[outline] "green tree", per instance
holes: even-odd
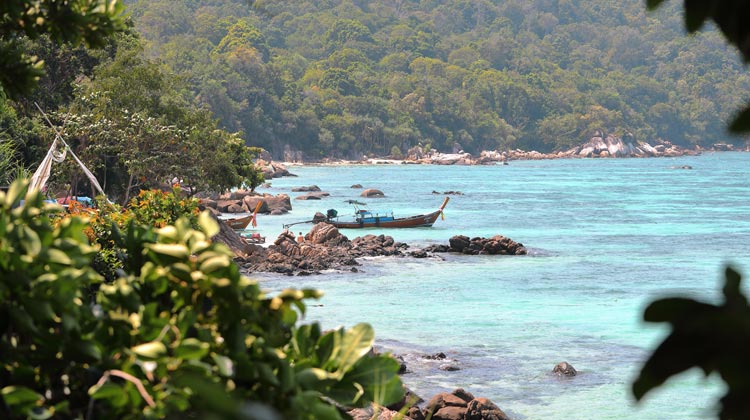
[[[121,39],[115,59],[99,67],[91,80],[83,81],[79,87],[75,100],[59,118],[64,124],[65,135],[87,165],[104,179],[105,192],[125,202],[140,188],[155,188],[178,179],[190,194],[207,190],[222,191],[245,184],[253,186],[260,182],[259,171],[251,164],[252,155],[238,134],[231,134],[220,129],[209,111],[194,105],[185,96],[181,79],[173,77],[157,64],[143,58],[140,42],[134,36]],[[75,179],[78,168],[68,165],[68,174],[60,179]]]
[[[55,43],[68,43],[74,45],[84,44],[89,47],[101,47],[105,45],[108,37],[125,28],[123,13],[124,7],[121,1],[93,0],[72,0],[64,2],[53,0],[32,1],[28,0],[7,0],[0,4],[0,78],[0,86],[11,98],[16,98],[31,91],[43,73],[43,62],[36,57],[28,55],[22,47],[21,37],[25,36],[35,40],[46,33]]]

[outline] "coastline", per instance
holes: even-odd
[[[506,165],[513,161],[571,159],[621,159],[644,158],[669,158],[687,156],[696,156],[704,153],[725,152],[746,152],[750,150],[728,148],[692,149],[687,149],[674,146],[666,147],[638,148],[630,152],[614,149],[613,151],[580,146],[566,151],[544,153],[533,150],[527,151],[518,149],[506,151],[483,151],[478,155],[464,152],[452,153],[430,152],[423,154],[410,155],[402,158],[395,158],[390,156],[380,157],[365,157],[355,160],[331,158],[326,158],[319,160],[294,160],[268,161],[264,159],[258,159],[258,165],[265,166],[275,164],[286,168],[304,166],[375,165],[461,165],[466,166],[489,165]]]
[[[704,153],[700,156],[674,159],[567,159],[513,164],[509,167],[441,168],[431,165],[393,167],[393,174],[375,184],[389,197],[378,205],[417,210],[431,206],[436,200],[429,190],[461,190],[466,195],[455,198],[445,220],[431,229],[395,231],[397,240],[412,244],[430,244],[461,232],[476,237],[499,231],[544,253],[529,257],[504,259],[449,257],[445,261],[405,258],[367,258],[357,274],[325,271],[323,276],[258,275],[271,291],[291,286],[317,288],[326,292],[323,299],[311,306],[308,318],[327,326],[346,325],[354,320],[372,323],[380,345],[406,355],[407,368],[415,371],[403,377],[412,389],[427,399],[434,393],[460,387],[491,399],[513,418],[555,418],[658,419],[671,412],[682,418],[694,418],[715,388],[705,389],[700,381],[692,378],[670,387],[664,396],[639,407],[632,406],[627,392],[633,369],[641,363],[659,331],[641,326],[639,309],[650,297],[671,289],[700,294],[714,284],[714,273],[727,257],[744,254],[747,225],[743,204],[736,208],[727,203],[746,203],[747,191],[736,176],[747,172],[748,153]],[[353,183],[369,184],[380,171],[377,166],[316,167],[289,168],[300,177],[276,179],[270,192],[283,194],[300,185],[316,184],[333,194],[323,201],[299,201],[292,214],[259,220],[275,237],[281,223],[298,220],[362,192],[350,189]],[[547,373],[555,364],[566,359],[582,373],[573,380],[559,380]],[[441,371],[439,362],[421,359],[421,355],[442,352],[459,362],[460,371]],[[707,187],[728,188],[725,194],[709,194]],[[674,273],[675,264],[687,265],[684,273]],[[688,164],[694,170],[674,170]],[[411,358],[419,364],[409,368]]]

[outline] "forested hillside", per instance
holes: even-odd
[[[185,80],[195,98],[212,110],[225,129],[242,132],[248,144],[265,148],[279,157],[287,145],[313,159],[325,156],[355,158],[367,153],[382,155],[397,153],[420,143],[442,151],[521,148],[548,151],[583,142],[596,128],[618,135],[631,131],[638,140],[664,139],[684,146],[707,145],[726,139],[724,126],[750,92],[750,77],[720,35],[710,28],[695,37],[684,37],[680,4],[675,3],[655,13],[647,13],[643,1],[518,0],[500,1],[474,0],[428,1],[404,0],[362,1],[341,0],[319,1],[249,2],[238,0],[142,0],[129,5],[137,28],[148,44],[148,54]]]

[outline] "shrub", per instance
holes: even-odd
[[[403,396],[396,362],[388,356],[367,356],[375,335],[367,323],[322,333],[318,324],[297,325],[298,316],[305,313],[304,300],[320,296],[315,290],[286,290],[274,296],[265,296],[256,282],[241,276],[228,248],[208,240],[219,228],[206,212],[196,219],[201,230],[194,230],[186,217],[157,230],[130,222],[124,230],[112,226],[112,241],[128,254],[115,280],[108,285],[89,265],[96,251],[84,234],[85,220],[75,215],[53,224],[38,192],[27,193],[25,205],[15,208],[23,196],[25,185],[16,182],[7,194],[0,193],[0,382],[0,418],[73,418],[159,418],[170,417],[327,419],[341,418],[340,408],[366,405],[371,401],[387,405]],[[101,284],[91,301],[86,296],[89,285]]]

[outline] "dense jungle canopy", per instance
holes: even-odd
[[[134,30],[100,53],[52,49],[43,39],[31,42],[30,50],[44,58],[49,68],[35,96],[50,109],[64,108],[72,119],[119,103],[93,94],[112,91],[102,77],[125,91],[113,95],[138,102],[144,116],[153,111],[171,117],[166,125],[180,128],[181,120],[168,110],[174,105],[211,111],[220,128],[243,139],[246,145],[268,149],[275,158],[359,158],[365,155],[397,155],[418,144],[445,152],[516,149],[561,150],[582,143],[597,129],[616,135],[631,133],[640,141],[666,140],[687,147],[727,141],[744,142],[745,138],[728,138],[725,127],[750,94],[750,79],[737,54],[712,26],[686,37],[681,4],[674,2],[648,13],[643,0],[610,1],[604,0],[449,0],[431,1],[401,0],[365,1],[127,0],[126,5]],[[20,99],[15,109],[29,110],[29,98]],[[192,126],[206,125],[190,116]]]
[[[280,155],[286,145],[313,158],[327,156],[355,158],[367,153],[383,155],[421,143],[446,152],[455,146],[470,151],[516,148],[545,150],[563,149],[583,141],[597,128],[616,134],[633,133],[638,140],[664,139],[683,146],[707,145],[727,139],[725,126],[750,92],[750,79],[736,53],[713,27],[690,37],[685,37],[681,4],[674,2],[655,12],[646,12],[643,0],[609,1],[543,0],[363,1],[330,1],[254,2],[251,8],[242,0],[185,1],[153,0],[132,2],[132,16],[152,58],[157,58],[172,72],[185,78],[196,100],[208,106],[226,129],[243,132],[247,141]]]

